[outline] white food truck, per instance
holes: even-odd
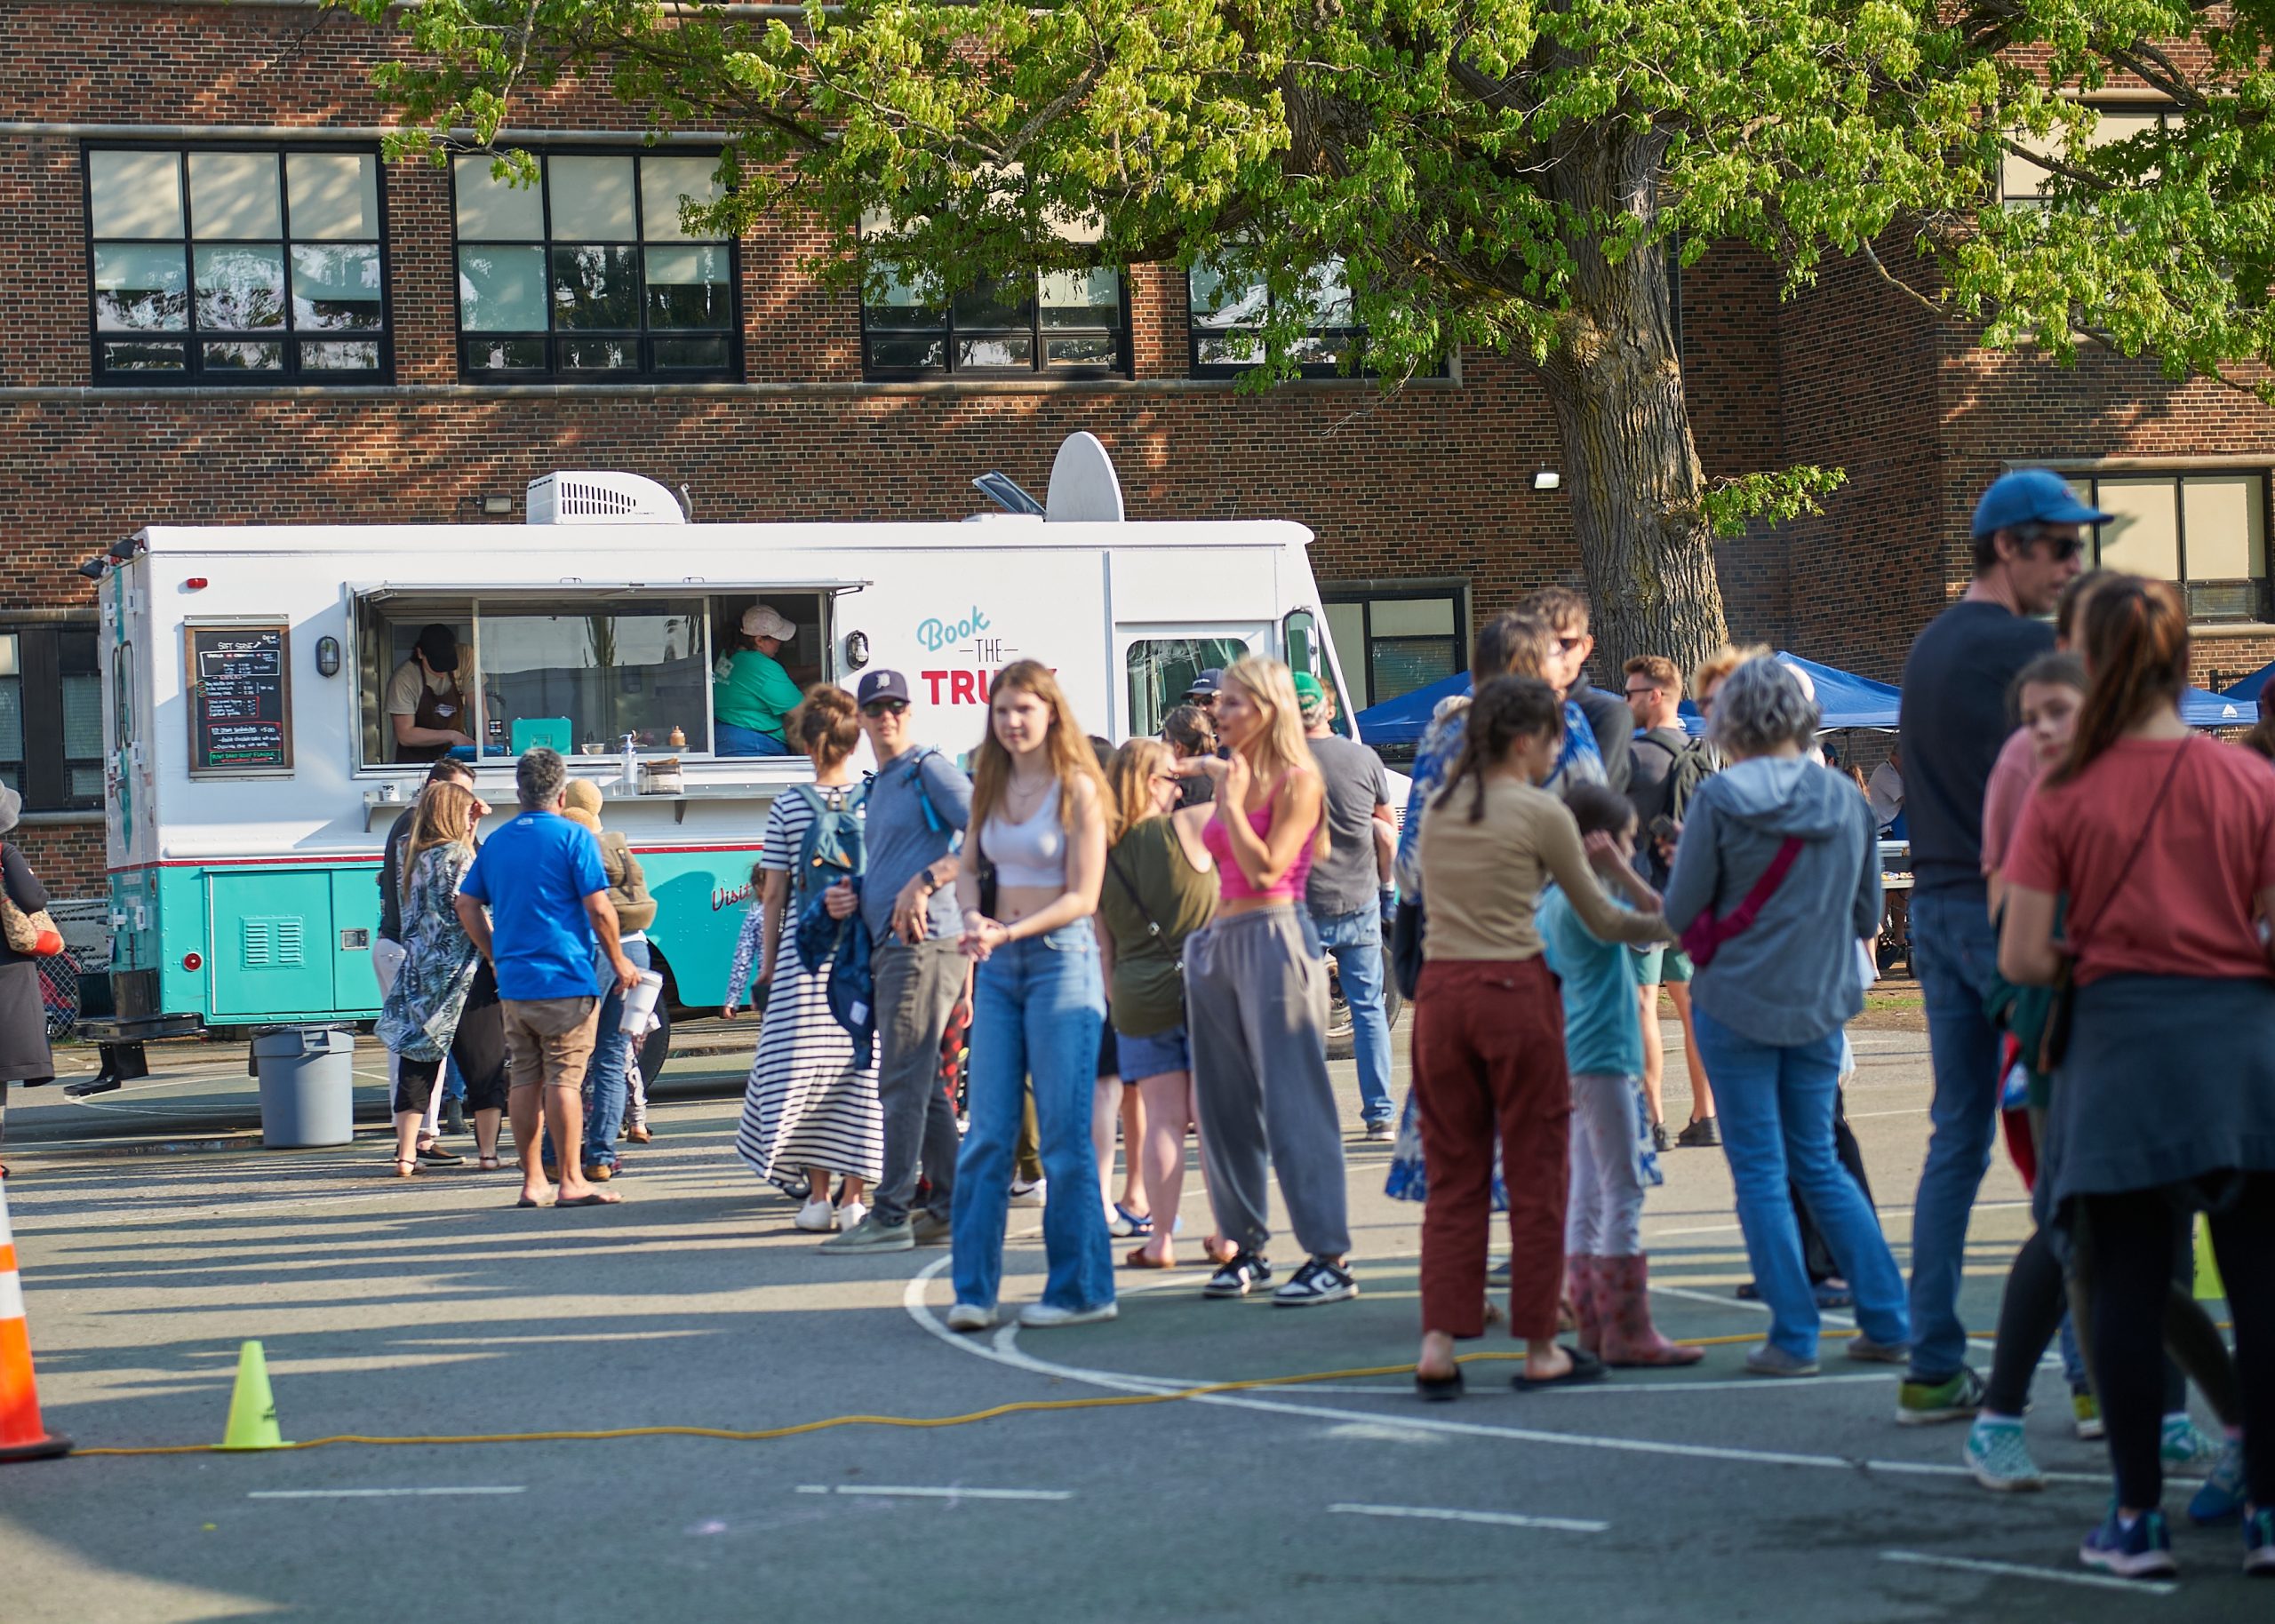
[[[525,523],[148,527],[86,567],[101,577],[113,1016],[84,1023],[108,1046],[102,1085],[140,1074],[140,1039],[285,1023],[368,1021],[380,1001],[370,954],[379,908],[375,878],[387,829],[417,794],[427,764],[403,759],[383,697],[425,626],[449,625],[459,644],[480,793],[510,816],[514,756],[538,742],[557,744],[603,791],[606,824],[628,835],[660,908],[651,935],[669,1008],[718,1008],[769,801],[811,770],[803,758],[715,753],[713,675],[748,608],[767,605],[796,628],[778,657],[795,681],[853,684],[866,667],[898,669],[912,683],[914,737],[961,756],[979,740],[992,674],[1022,657],[1052,665],[1083,726],[1114,740],[1153,731],[1197,673],[1251,652],[1273,654],[1329,683],[1351,715],[1306,555],[1309,531],[1286,521],[1124,522],[1118,483],[1102,447],[1085,434],[1062,446],[1047,505],[994,475],[975,483],[1036,513],[998,512],[962,522],[691,524],[664,487],[631,474],[561,473],[531,482]]]

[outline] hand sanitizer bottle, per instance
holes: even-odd
[[[622,779],[627,793],[636,793],[638,789],[637,782],[636,733],[628,732],[623,736],[622,746],[621,772]]]

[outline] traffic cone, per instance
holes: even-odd
[[[261,1342],[256,1340],[243,1342],[221,1446],[224,1450],[259,1450],[283,1446]]]
[[[0,1463],[58,1457],[67,1454],[74,1445],[67,1436],[47,1431],[40,1413],[22,1293],[6,1204],[4,1182],[0,1182]]]

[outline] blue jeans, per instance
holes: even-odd
[[[612,987],[601,1006],[595,1036],[595,1045],[587,1070],[589,1087],[585,1121],[584,1164],[616,1166],[619,1158],[614,1146],[628,1096],[627,1079],[627,1047],[620,1032],[625,995]],[[637,968],[644,970],[651,966],[648,942],[635,939],[622,942],[624,955]]]
[[[1903,1279],[1868,1201],[1834,1154],[1832,1118],[1837,1092],[1841,1035],[1836,1031],[1802,1046],[1774,1047],[1748,1039],[1693,1005],[1695,1036],[1714,1087],[1722,1139],[1735,1188],[1737,1211],[1761,1300],[1773,1314],[1768,1341],[1799,1358],[1816,1357],[1820,1317],[1807,1269],[1789,1182],[1797,1190],[1854,1293],[1858,1325],[1875,1341],[1899,1346],[1910,1340]]]
[[[1397,1114],[1390,1087],[1392,1052],[1389,1025],[1385,1014],[1384,934],[1378,909],[1372,905],[1346,914],[1312,913],[1322,946],[1337,959],[1340,987],[1352,1018],[1363,1122],[1369,1126],[1392,1123]]]
[[[443,1075],[443,1095],[446,1099],[454,1099],[463,1102],[467,1095],[466,1084],[454,1056],[446,1056]]]
[[[1915,1202],[1910,1302],[1915,1337],[1910,1373],[1914,1380],[1939,1383],[1965,1365],[1968,1337],[1957,1308],[1969,1216],[1992,1158],[1997,1120],[1999,1035],[1984,1014],[1984,1000],[1996,967],[1997,942],[1981,892],[1964,889],[1913,894],[1910,912],[1915,962],[1928,1023],[1933,1074],[1932,1132]]]
[[[1042,1227],[1049,1270],[1042,1302],[1077,1311],[1102,1307],[1115,1299],[1112,1257],[1090,1132],[1093,1088],[1106,1009],[1100,962],[1090,920],[1083,919],[1048,934],[1001,945],[976,969],[969,1072],[969,1125],[958,1156],[952,1206],[952,1278],[958,1303],[994,1307],[1000,1285],[1012,1166],[1026,1088],[1033,1087],[1041,1162],[1049,1184]]]
[[[714,725],[714,752],[722,756],[786,756],[792,753],[783,740],[771,735],[719,720]]]

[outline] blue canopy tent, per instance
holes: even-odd
[[[1438,704],[1449,697],[1467,696],[1471,690],[1470,674],[1465,670],[1358,712],[1354,719],[1361,740],[1374,745],[1418,744]]]
[[[2258,701],[2263,689],[2271,676],[2275,676],[2275,663],[2270,663],[2220,693],[2222,697],[2229,699]]]
[[[2241,685],[2220,696],[2192,686],[2183,690],[2181,710],[2183,721],[2191,728],[2249,727],[2256,722],[2259,709],[2255,696],[2239,694]],[[2264,671],[2247,681],[2256,682],[2265,676]]]

